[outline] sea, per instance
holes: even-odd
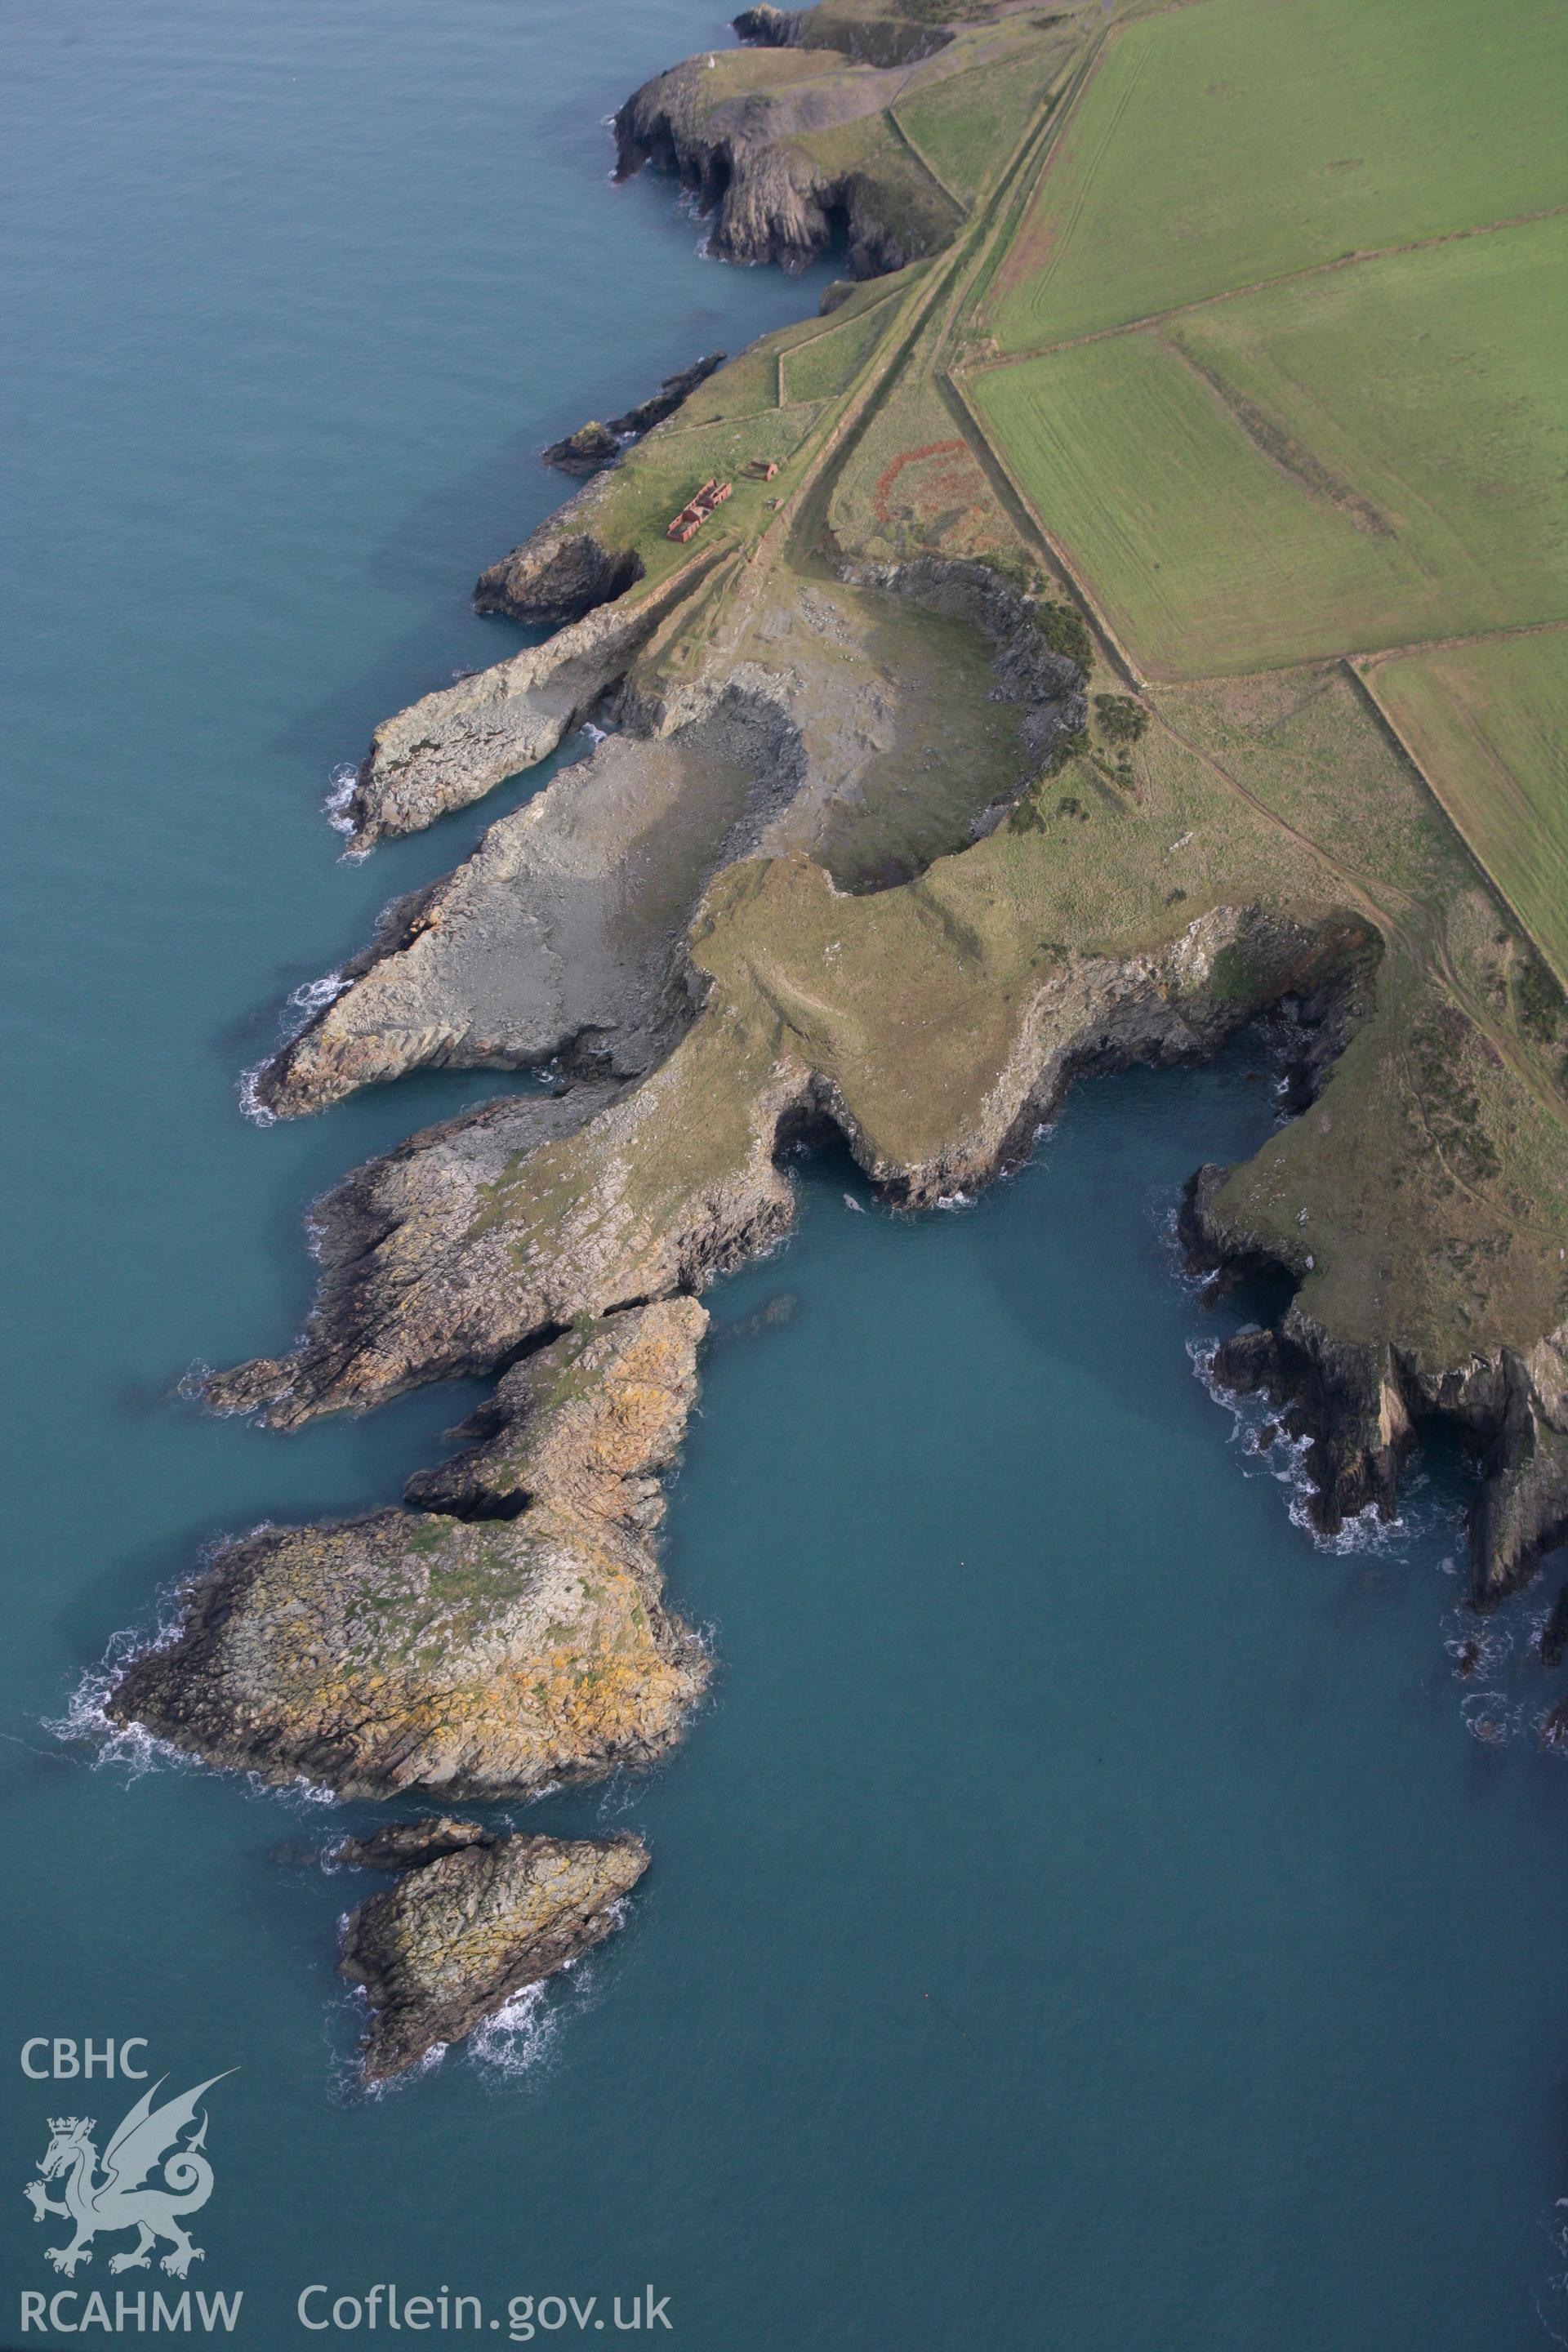
[[[472,581],[560,500],[542,445],[650,393],[668,372],[815,310],[833,260],[798,278],[721,264],[668,180],[613,185],[608,114],[649,73],[731,36],[703,0],[4,1],[4,575],[5,1542],[0,1758],[6,1845],[0,2034],[0,2347],[172,2331],[272,2347],[482,2335],[489,2342],[670,2341],[690,2352],[1502,2352],[1568,2339],[1568,1763],[1540,1734],[1556,1689],[1534,1650],[1553,1579],[1478,1627],[1464,1611],[1467,1462],[1429,1449],[1392,1526],[1313,1538],[1293,1451],[1210,1392],[1207,1356],[1260,1302],[1208,1303],[1181,1271],[1171,1216],[1190,1171],[1256,1149],[1279,1114],[1264,1044],[1245,1037],[1212,1067],[1086,1081],[1011,1181],[920,1217],[889,1212],[842,1156],[800,1160],[796,1231],[776,1254],[714,1286],[700,1407],[668,1496],[668,1596],[712,1647],[713,1693],[657,1770],[489,1818],[576,1834],[635,1828],[655,1857],[616,1938],[415,2078],[374,2099],[353,2086],[359,2013],[333,1969],[339,1924],[367,1883],[321,1865],[321,1849],[374,1816],[102,1738],[103,1677],[226,1534],[386,1505],[483,1391],[462,1383],[286,1435],[204,1415],[187,1398],[192,1369],[285,1349],[310,1298],[310,1203],[350,1167],[505,1084],[494,1075],[422,1075],[294,1124],[247,1118],[242,1085],[399,893],[449,868],[552,763],[424,835],[349,864],[331,808],[380,718],[526,639],[469,609]],[[201,2084],[213,2181],[189,2277],[110,2267],[120,2236],[68,2279],[47,2262],[67,2225],[26,2202],[56,2116],[92,2115],[100,2147],[156,2080],[165,2098]]]

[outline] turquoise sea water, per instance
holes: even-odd
[[[693,0],[283,1],[245,13],[202,0],[6,5],[5,730],[6,1555],[0,1758],[8,1830],[0,2344],[67,2340],[21,2325],[19,2294],[58,2286],[20,2191],[60,2110],[116,2121],[135,2086],[26,2079],[25,2039],[142,2036],[173,2088],[237,2067],[208,2101],[216,2187],[193,2285],[243,2292],[239,2339],[300,2345],[300,2290],[473,2294],[505,2342],[509,2298],[533,2298],[541,2342],[609,2320],[651,2281],[678,2342],[704,2351],[1501,2352],[1568,2336],[1555,2199],[1564,2193],[1568,1775],[1528,1734],[1552,1688],[1524,1655],[1536,1595],[1499,1623],[1497,1659],[1455,1679],[1462,1465],[1433,1464],[1394,1538],[1321,1552],[1194,1374],[1188,1349],[1221,1329],[1173,1273],[1163,1221],[1190,1167],[1251,1148],[1272,1116],[1258,1055],[1082,1089],[1025,1174],[967,1212],[896,1220],[839,1164],[803,1169],[800,1230],[784,1253],[713,1291],[716,1334],[668,1530],[671,1598],[711,1632],[721,1672],[685,1747],[656,1777],[537,1809],[540,1826],[636,1825],[657,1857],[623,1935],[474,2053],[373,2104],[346,2088],[354,2018],[331,1969],[335,1918],[362,1886],[279,1859],[342,1817],[189,1769],[137,1770],[49,1732],[117,1629],[155,1622],[159,1596],[223,1530],[386,1502],[474,1392],[422,1395],[370,1419],[279,1438],[190,1413],[168,1394],[184,1366],[282,1346],[309,1297],[301,1211],[343,1169],[495,1081],[420,1078],[297,1126],[247,1126],[234,1080],[273,1043],[281,1002],[357,944],[384,898],[454,862],[505,798],[353,868],[337,865],[321,800],[385,712],[518,639],[467,610],[473,575],[556,502],[535,447],[693,356],[810,310],[822,282],[720,268],[658,183],[612,189],[602,116],[645,74],[724,32]],[[166,2286],[108,2274],[106,2242],[79,2290]]]

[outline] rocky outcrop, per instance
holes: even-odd
[[[704,1310],[684,1298],[626,1315],[613,1334],[577,1333],[497,1401],[519,1475],[508,1482],[497,1435],[460,1488],[464,1515],[391,1509],[341,1525],[260,1530],[224,1550],[188,1592],[174,1640],[135,1659],[107,1704],[113,1721],[139,1723],[180,1748],[278,1782],[301,1776],[342,1796],[382,1797],[425,1788],[477,1798],[521,1797],[650,1759],[673,1739],[707,1675],[696,1641],[664,1608],[649,1539],[663,1509],[655,1474],[671,1459],[690,1401]],[[583,1411],[583,1381],[603,1384],[591,1410]]]
[[[342,967],[340,989],[252,1082],[258,1104],[281,1117],[306,1112],[418,1066],[524,1068],[553,1062],[633,1076],[647,1069],[689,1018],[682,940],[705,885],[722,862],[768,848],[831,845],[836,811],[885,809],[890,845],[908,802],[907,779],[893,772],[902,727],[917,714],[922,681],[892,694],[875,616],[811,588],[794,598],[777,626],[811,621],[805,638],[758,632],[766,660],[734,661],[726,677],[668,686],[625,677],[682,592],[674,584],[632,608],[613,607],[508,663],[426,700],[380,729],[353,803],[360,840],[405,830],[474,797],[552,743],[613,677],[622,677],[614,713],[624,729],[492,827],[465,866],[387,908],[372,941]],[[1047,644],[1037,604],[977,564],[931,560],[900,565],[841,567],[845,580],[967,622],[989,648],[994,682],[986,698],[1022,713],[1015,765],[977,790],[964,826],[963,769],[946,776],[952,846],[987,830],[1087,716],[1081,668]],[[995,720],[977,694],[972,752]],[[889,878],[908,878],[907,850]]]
[[[399,1295],[419,1286],[442,1265],[441,1280],[461,1285],[452,1243],[481,1216],[489,1190],[536,1152],[571,1138],[614,1100],[614,1087],[585,1082],[560,1094],[533,1093],[500,1098],[416,1134],[392,1151],[363,1165],[311,1205],[310,1243],[321,1270],[317,1297],[296,1358],[258,1360],[208,1378],[203,1392],[209,1408],[220,1412],[250,1412],[267,1405],[279,1423],[286,1422],[294,1367],[305,1357],[329,1380],[361,1353],[374,1352],[376,1326]],[[478,1329],[474,1353],[451,1358],[441,1378],[492,1370],[500,1357]],[[453,1329],[464,1319],[454,1292],[443,1319]]]
[[[1032,767],[1047,766],[1060,747],[1087,725],[1086,662],[1089,659],[1088,634],[1080,630],[1081,659],[1054,649],[1044,628],[1042,601],[1021,592],[986,565],[970,561],[928,557],[897,563],[842,562],[837,568],[842,580],[909,598],[941,614],[961,618],[977,629],[989,646],[996,678],[995,698],[1017,704],[1024,712],[1023,738]]]
[[[634,1300],[667,1297],[754,1255],[789,1225],[791,1189],[773,1160],[779,1124],[799,1099],[805,1074],[783,1071],[743,1108],[752,1146],[733,1155],[727,1147],[731,1102],[704,1105],[679,1051],[636,1090],[606,1100],[606,1090],[575,1089],[560,1108],[575,1113],[580,1136],[543,1141],[529,1104],[501,1104],[417,1136],[325,1197],[312,1210],[312,1241],[322,1273],[316,1304],[296,1351],[285,1360],[259,1359],[211,1379],[205,1396],[217,1410],[260,1411],[272,1427],[294,1426],[327,1409],[366,1407],[426,1381],[490,1372],[540,1335],[552,1336],[581,1316],[609,1316]],[[718,1128],[727,1145],[710,1172],[692,1172],[677,1149],[662,1179],[647,1146],[689,1120]],[[506,1212],[519,1185],[546,1187],[549,1239],[534,1249],[513,1230]],[[590,1098],[606,1107],[584,1126],[584,1108]],[[574,1148],[592,1127],[586,1150]]]
[[[1472,1596],[1483,1607],[1529,1581],[1542,1553],[1568,1537],[1568,1326],[1525,1350],[1485,1349],[1437,1362],[1386,1343],[1361,1344],[1327,1329],[1297,1295],[1272,1328],[1249,1328],[1218,1347],[1211,1377],[1233,1394],[1262,1394],[1283,1413],[1289,1433],[1307,1440],[1311,1517],[1321,1532],[1333,1533],[1363,1509],[1393,1514],[1401,1474],[1423,1424],[1446,1420],[1476,1449],[1484,1476],[1470,1515]],[[1229,1279],[1265,1270],[1300,1276],[1259,1248],[1257,1238],[1226,1213],[1220,1197],[1228,1171],[1211,1165],[1199,1170],[1188,1187],[1181,1223],[1194,1269]]]
[[[793,1192],[777,1160],[798,1136],[836,1126],[868,1174],[897,1200],[920,1207],[983,1183],[1026,1150],[1035,1129],[1078,1070],[1204,1058],[1244,1021],[1290,990],[1309,993],[1365,943],[1357,927],[1339,919],[1311,929],[1260,910],[1226,908],[1197,919],[1170,946],[1129,958],[1070,957],[1014,1002],[995,1068],[976,1078],[973,1045],[954,1032],[968,1108],[920,1152],[893,1150],[861,1117],[861,1074],[826,1055],[822,1066],[767,981],[749,1008],[735,992],[762,959],[739,922],[722,980],[684,1042],[644,1080],[563,1139],[509,1155],[499,1175],[497,1111],[480,1115],[469,1134],[460,1119],[372,1166],[314,1212],[323,1282],[316,1312],[294,1357],[243,1368],[212,1383],[216,1402],[265,1409],[270,1422],[289,1425],[332,1406],[370,1404],[421,1381],[495,1367],[538,1335],[624,1302],[695,1288],[778,1237],[793,1215]],[[806,860],[731,867],[716,889],[788,938],[833,886]],[[856,1041],[875,1082],[887,1053],[876,1031]],[[1215,985],[1228,951],[1247,974],[1246,988]],[[932,1068],[927,1082],[941,1094],[950,1081]]]
[[[627,611],[613,606],[480,673],[426,696],[378,728],[356,779],[346,814],[353,847],[359,850],[418,829],[482,797],[499,783],[545,759],[620,679],[657,626],[663,604],[652,600]]]
[[[616,734],[488,831],[473,856],[452,874],[388,908],[374,941],[343,968],[342,990],[254,1080],[257,1101],[278,1116],[313,1111],[359,1087],[424,1066],[521,1069],[551,1063],[626,1077],[647,1070],[691,1014],[684,977],[684,930],[703,887],[721,862],[748,846],[797,776],[789,722],[766,694],[735,688],[713,700],[701,717],[657,741]]]
[[[797,271],[847,231],[847,273],[858,280],[897,269],[947,242],[960,215],[932,183],[925,208],[911,206],[907,188],[900,198],[868,168],[824,166],[798,141],[879,114],[899,96],[905,76],[896,69],[864,66],[826,68],[820,79],[772,92],[752,91],[713,102],[702,60],[694,58],[656,78],[636,92],[615,117],[618,177],[626,178],[647,165],[674,173],[711,220],[709,250],[743,264],[769,262]]]
[[[634,549],[616,544],[616,532],[605,511],[614,486],[602,478],[587,482],[518,545],[481,574],[473,592],[476,611],[504,615],[530,626],[565,627],[623,595],[643,577],[643,561]],[[700,565],[700,559],[675,576],[688,583]]]
[[[744,10],[731,20],[731,28],[742,42],[761,47],[782,47],[799,45],[808,10],[783,10],[763,0],[763,4]]]
[[[664,1498],[658,1475],[675,1460],[697,1392],[696,1352],[707,1324],[706,1313],[694,1298],[680,1297],[578,1325],[504,1373],[492,1397],[457,1433],[477,1441],[472,1449],[409,1480],[405,1498],[422,1509],[472,1518],[515,1515],[544,1496],[594,1518],[616,1522],[647,1538],[663,1520]]]
[[[731,20],[731,28],[742,42],[759,47],[823,47],[837,49],[852,59],[884,66],[913,63],[937,53],[955,37],[948,26],[919,22],[892,5],[886,15],[838,10],[830,5],[784,11],[765,1],[743,11]]]
[[[626,412],[603,423],[594,419],[561,440],[547,446],[542,453],[543,461],[569,473],[593,473],[616,461],[625,449],[676,412],[693,391],[723,363],[728,354],[716,351],[662,381],[658,393]]]
[[[481,573],[474,592],[475,609],[481,614],[500,614],[529,625],[557,627],[570,625],[623,594],[642,577],[642,562],[634,551],[615,546],[596,528],[607,485],[598,479],[578,491],[510,553]]]
[[[473,1845],[494,1843],[488,1832],[477,1822],[449,1816],[385,1823],[367,1837],[344,1839],[324,1854],[321,1860],[334,1867],[396,1872],[409,1869]]]
[[[623,1901],[649,1864],[647,1849],[635,1837],[572,1841],[519,1835],[479,1839],[410,1871],[395,1887],[371,1897],[347,1923],[340,1962],[341,1972],[367,1993],[371,2017],[361,2056],[363,2078],[373,2084],[406,2071],[434,2049],[460,2040],[517,1992],[566,1967],[619,1926]]]

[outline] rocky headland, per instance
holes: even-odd
[[[698,58],[658,76],[634,93],[615,118],[618,177],[628,177],[648,165],[673,174],[710,220],[709,250],[728,259],[799,269],[844,235],[847,275],[858,279],[897,269],[947,243],[958,222],[958,207],[928,172],[890,173],[875,168],[876,135],[909,81],[908,58],[848,64],[838,50],[771,37],[769,57],[724,52],[722,67]],[[857,125],[868,136],[844,138]]]
[[[616,1929],[625,1899],[649,1864],[647,1848],[631,1835],[601,1841],[565,1841],[527,1834],[493,1838],[479,1832],[454,1844],[450,1833],[465,1824],[433,1822],[413,1826],[413,1836],[425,1838],[425,1853],[394,1887],[372,1896],[350,1918],[343,1937],[340,1972],[366,1993],[371,2016],[361,2055],[363,2079],[372,2085],[404,2073],[438,2046],[459,2041],[515,1994],[570,1965]],[[352,1857],[361,1866],[382,1866],[366,1855]]]
[[[658,1474],[674,1457],[694,1390],[696,1349],[707,1318],[696,1301],[680,1297],[569,1331],[512,1369],[483,1416],[477,1450],[412,1482],[410,1507],[314,1528],[265,1529],[226,1549],[189,1592],[176,1638],[137,1660],[108,1704],[114,1720],[141,1722],[174,1745],[279,1781],[301,1776],[344,1797],[384,1797],[419,1788],[478,1798],[521,1797],[647,1760],[669,1742],[706,1681],[707,1661],[693,1636],[665,1607],[651,1541],[663,1511]]]
[[[1218,1350],[1217,1381],[1269,1394],[1310,1447],[1319,1525],[1393,1505],[1421,1426],[1446,1419],[1477,1456],[1474,1597],[1489,1603],[1568,1530],[1568,1006],[1344,661],[1183,685],[1142,683],[1079,594],[967,416],[955,374],[1016,177],[1045,154],[1042,114],[966,204],[924,190],[892,106],[950,73],[1078,70],[1072,12],[931,34],[846,0],[798,16],[748,11],[752,47],[658,77],[616,119],[621,165],[671,168],[711,207],[718,251],[794,265],[848,222],[852,268],[896,273],[720,368],[479,582],[477,603],[555,633],[379,728],[352,806],[359,845],[426,824],[540,761],[592,713],[604,740],[490,829],[455,871],[391,908],[327,1004],[258,1082],[275,1111],[305,1114],[419,1066],[540,1070],[547,1082],[428,1129],[352,1174],[312,1210],[317,1301],[294,1348],[213,1377],[208,1402],[285,1427],[458,1375],[496,1381],[459,1454],[410,1478],[404,1505],[342,1524],[258,1531],[222,1552],[189,1590],[173,1638],[131,1663],[108,1708],[210,1761],[359,1796],[523,1797],[653,1759],[679,1736],[709,1672],[703,1651],[664,1602],[656,1550],[661,1488],[694,1399],[705,1286],[788,1233],[796,1150],[836,1137],[892,1206],[921,1212],[1016,1165],[1068,1085],[1095,1071],[1203,1060],[1249,1023],[1268,1019],[1284,1080],[1280,1124],[1248,1161],[1196,1173],[1182,1217],[1192,1265],[1219,1285],[1268,1273],[1279,1311]],[[396,1832],[384,1859],[416,1865],[353,1946],[390,2017],[375,2063],[406,2063],[517,1964],[436,1927],[431,1963],[413,1957],[433,1889],[489,1886],[501,1850],[471,1838],[416,1854]],[[668,517],[710,473],[735,486],[689,551],[668,542]]]

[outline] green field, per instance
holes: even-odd
[[[892,110],[899,126],[947,188],[965,204],[972,203],[995,176],[1016,146],[1048,87],[1057,51],[1035,43],[994,62],[932,84]]]
[[[1560,0],[1511,0],[1486,8],[1467,0],[1198,0],[1129,26],[1112,39],[1038,188],[996,284],[990,323],[1003,350],[1029,351],[1329,260],[1536,212],[1568,201],[1568,12]]]
[[[1375,666],[1368,677],[1373,692],[1479,860],[1491,874],[1563,982],[1568,982],[1568,635],[1554,630],[1397,657]]]
[[[1320,274],[1183,315],[1163,327],[1093,341],[985,372],[973,384],[973,400],[1014,478],[1131,653],[1153,676],[1196,677],[1568,617],[1568,220],[1558,218]]]
[[[830,399],[847,390],[896,314],[897,303],[859,304],[841,324],[824,329],[813,323],[813,332],[781,349],[780,370],[784,402]]]

